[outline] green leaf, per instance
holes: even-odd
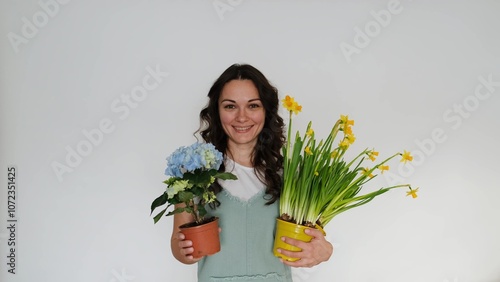
[[[193,214],[194,212],[193,208],[189,207],[185,207],[184,210],[185,212]]]
[[[176,182],[178,180],[182,180],[182,178],[176,177],[170,177],[170,178],[162,182],[168,185],[169,186]]]
[[[195,195],[201,196],[205,191],[206,190],[202,187],[196,186],[190,189],[191,192]]]
[[[196,186],[203,186],[209,183],[212,176],[213,171],[204,171],[200,169],[198,169],[193,172],[188,172],[184,173],[183,178],[187,180],[191,183]]]
[[[154,209],[167,203],[168,197],[166,192],[164,192],[164,193],[153,201],[151,205],[151,211],[150,216],[154,210]]]
[[[166,216],[175,215],[173,214],[181,213],[187,210],[185,209],[187,208],[177,208],[167,214]]]
[[[169,204],[171,205],[175,205],[180,203],[184,203],[180,200],[179,201],[178,195],[175,195],[174,197],[168,200]]]
[[[236,175],[232,174],[233,173],[224,172],[222,173],[218,173],[214,175],[214,177],[219,179],[226,180],[237,180],[237,179]]]
[[[204,206],[200,205],[199,207],[198,205],[198,213],[201,218],[203,218],[207,213],[207,212]]]
[[[166,211],[168,209],[166,208],[154,217],[154,223],[156,224]]]
[[[178,193],[179,199],[179,200],[186,203],[193,199],[195,195],[191,192],[187,191],[181,191]]]

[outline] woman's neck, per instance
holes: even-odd
[[[235,162],[241,165],[249,167],[253,167],[253,157],[254,147],[252,146],[248,146],[241,145],[237,146],[228,146],[227,153],[228,156]]]

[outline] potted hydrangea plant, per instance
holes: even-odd
[[[165,191],[151,203],[151,215],[156,208],[166,205],[167,206],[154,217],[154,223],[158,222],[171,206],[178,205],[165,215],[168,216],[178,213],[186,212],[193,215],[194,221],[180,226],[181,231],[183,232],[187,239],[193,241],[193,248],[196,250],[192,257],[200,257],[213,254],[220,250],[218,223],[218,218],[213,217],[209,218],[205,218],[207,213],[206,205],[212,203],[216,200],[216,196],[210,187],[216,179],[231,180],[237,179],[235,175],[231,173],[223,172],[218,171],[223,159],[222,153],[217,150],[211,143],[194,143],[189,146],[182,146],[172,153],[167,159],[167,166],[165,173],[169,178],[163,182],[167,185]],[[204,247],[201,243],[208,242],[211,237],[215,240],[214,244]],[[202,237],[199,240],[195,237]]]

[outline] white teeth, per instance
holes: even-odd
[[[250,127],[251,126],[247,127],[236,127],[234,128],[238,131],[244,131],[249,129]]]

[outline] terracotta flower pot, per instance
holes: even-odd
[[[212,255],[220,251],[219,229],[218,224],[218,218],[216,217],[209,222],[199,225],[193,225],[193,223],[184,224],[179,227],[184,235],[186,240],[191,240],[193,244],[194,251],[192,255],[195,258],[199,258],[208,255]]]
[[[300,248],[290,245],[282,241],[281,237],[285,236],[293,239],[300,240],[304,242],[310,242],[313,237],[308,235],[303,231],[309,227],[285,221],[277,217],[276,231],[273,252],[275,256],[283,259],[289,261],[297,261],[299,258],[292,258],[277,252],[278,248],[291,251],[300,252],[301,250]],[[324,230],[319,226],[317,224],[316,228],[321,230],[325,234]]]

